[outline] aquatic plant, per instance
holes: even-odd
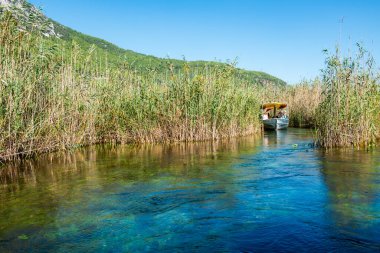
[[[311,128],[315,127],[315,116],[316,110],[318,106],[321,101],[322,85],[320,79],[316,79],[312,81],[304,81],[298,84],[292,85],[282,86],[284,87],[279,86],[269,85],[265,87],[259,88],[261,87],[255,88],[259,90],[260,96],[262,103],[277,101],[280,101],[288,104],[287,112],[289,116],[289,125],[293,127],[302,127]]]
[[[225,138],[256,133],[260,131],[261,125],[259,118],[261,103],[279,101],[289,103],[290,125],[298,127],[317,127],[316,142],[320,147],[370,145],[377,139],[379,118],[379,99],[378,81],[373,70],[373,61],[361,47],[357,59],[332,56],[327,59],[327,66],[323,73],[323,79],[291,86],[253,84],[238,76],[242,74],[231,64],[206,65],[202,68],[186,64],[180,69],[174,64],[168,64],[164,72],[153,69],[143,73],[137,71],[127,62],[109,64],[108,56],[95,46],[84,48],[76,42],[69,42],[53,37],[47,38],[36,32],[20,30],[16,20],[7,12],[0,21],[0,160],[7,160],[49,151],[67,149],[97,143],[164,142],[188,141]]]
[[[379,132],[379,113],[380,109],[379,96],[379,84],[374,69],[374,62],[372,57],[358,44],[358,52],[356,57],[341,57],[338,49],[334,55],[328,57],[326,61],[326,67],[323,72],[323,97],[321,102],[318,107],[316,114],[316,141],[319,146],[326,148],[348,146],[368,146],[375,142]]]
[[[290,118],[290,125],[296,127],[306,127],[311,128],[315,127],[315,116],[317,108],[321,101],[322,86],[319,79],[316,79],[312,81],[304,81],[299,84],[292,86],[287,87],[284,99],[288,101],[289,106]]]
[[[1,160],[7,160],[53,150],[64,149],[102,142],[164,142],[215,139],[256,133],[260,130],[258,93],[253,92],[252,85],[236,78],[236,68],[232,65],[218,65],[202,68],[193,68],[186,64],[181,70],[169,65],[166,72],[162,73],[152,70],[145,74],[138,73],[125,62],[115,66],[109,66],[107,56],[99,52],[95,46],[85,50],[76,42],[68,43],[56,38],[47,38],[37,33],[20,30],[11,15],[4,15],[0,23],[0,153]]]

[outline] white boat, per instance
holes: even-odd
[[[289,123],[289,119],[287,118],[273,118],[271,119],[263,120],[264,127],[265,129],[276,130],[284,129],[288,128]]]
[[[274,130],[286,129],[289,125],[289,119],[286,113],[287,104],[274,102],[276,103],[268,103],[263,105],[262,108],[263,112],[262,119],[263,124],[265,129]]]

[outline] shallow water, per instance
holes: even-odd
[[[300,252],[307,251],[376,252],[380,250],[380,149],[365,151],[342,150],[324,152],[311,148],[312,136],[308,130],[289,129],[285,131],[266,133],[264,137],[249,137],[226,142],[146,146],[140,147],[116,147],[106,146],[89,148],[63,155],[51,154],[34,161],[25,162],[16,167],[7,166],[0,173],[0,252],[154,252],[158,251],[171,252],[204,252],[295,251]]]

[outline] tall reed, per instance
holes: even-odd
[[[153,72],[146,74],[139,74],[122,62],[117,66],[108,67],[107,57],[98,53],[96,46],[84,51],[75,42],[67,43],[57,39],[48,39],[36,33],[20,31],[11,15],[6,14],[0,22],[0,160],[8,160],[22,156],[54,150],[102,142],[151,142],[184,141],[213,139],[254,133],[260,130],[258,93],[253,92],[252,87],[235,78],[235,67],[228,65],[191,69],[187,64],[179,71],[169,66],[166,73]]]
[[[179,70],[170,65],[165,72],[138,73],[125,62],[109,66],[105,53],[100,53],[95,46],[84,51],[76,42],[69,43],[58,39],[46,38],[37,33],[21,31],[10,13],[1,17],[0,27],[0,160],[8,160],[39,153],[97,143],[158,142],[189,141],[224,138],[250,134],[260,131],[261,125],[259,118],[261,104],[266,102],[281,101],[289,104],[290,124],[297,127],[316,127],[316,142],[323,147],[371,145],[379,134],[379,90],[378,79],[374,74],[372,58],[360,47],[357,59],[341,58],[337,54],[328,58],[322,81],[304,82],[295,86],[253,85],[237,77],[234,65],[216,65],[192,69],[187,63]]]
[[[290,117],[289,118],[289,122],[290,126],[295,127],[302,127],[311,128],[315,127],[315,116],[317,107],[318,107],[322,97],[322,85],[318,78],[312,81],[304,81],[300,83],[295,85],[279,86],[266,86],[259,89],[260,97],[262,103],[272,102],[276,101],[283,102],[288,104],[287,113]]]
[[[290,115],[290,125],[297,127],[301,127],[314,128],[316,123],[315,119],[316,111],[322,99],[322,85],[318,78],[312,81],[304,81],[299,84],[293,86],[289,86],[284,94],[285,96],[284,100],[288,100]]]
[[[323,73],[323,99],[318,107],[316,115],[316,142],[322,147],[328,148],[346,146],[367,146],[373,144],[378,136],[380,119],[379,86],[378,78],[374,72],[374,60],[359,44],[357,57],[340,57],[338,49],[335,55],[328,57],[326,61],[326,67]]]

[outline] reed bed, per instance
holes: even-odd
[[[280,101],[288,104],[287,113],[290,117],[289,120],[289,124],[291,127],[314,128],[315,126],[315,116],[317,108],[321,102],[322,96],[322,82],[318,79],[311,81],[304,81],[299,84],[294,85],[280,86],[268,86],[257,88],[260,95],[261,103],[265,103],[269,102]]]
[[[338,49],[335,55],[328,57],[326,61],[326,67],[323,72],[323,98],[317,109],[315,118],[316,122],[316,142],[320,147],[329,148],[335,147],[362,146],[369,146],[374,145],[379,133],[380,114],[379,91],[379,80],[374,70],[374,62],[372,57],[358,44],[358,54],[354,57],[340,57]]]
[[[46,38],[36,33],[20,31],[11,15],[5,15],[0,23],[0,159],[4,161],[49,151],[69,148],[97,143],[114,142],[120,143],[135,142],[165,142],[216,139],[251,134],[260,131],[258,94],[253,91],[251,86],[235,78],[235,68],[230,65],[192,69],[186,64],[181,70],[175,70],[169,65],[166,73],[156,73],[140,74],[121,62],[119,66],[108,67],[107,57],[98,53],[95,47],[85,50],[81,49],[75,42],[69,44],[58,39]]]
[[[117,65],[109,66],[106,55],[99,53],[95,46],[85,50],[74,42],[70,43],[57,39],[43,37],[37,33],[21,31],[11,15],[3,15],[0,26],[0,161],[6,161],[54,150],[61,150],[98,143],[143,143],[189,141],[226,138],[257,133],[261,128],[259,117],[261,103],[279,101],[288,103],[291,126],[316,128],[316,143],[321,147],[373,145],[379,133],[379,84],[373,69],[373,61],[361,47],[356,59],[334,56],[328,57],[322,80],[306,81],[294,86],[254,85],[237,78],[236,69],[231,65],[218,65],[193,69],[187,63],[179,70],[168,64],[166,73],[159,72],[139,73],[122,61]]]
[[[322,72],[322,79],[316,79],[313,81],[305,81],[296,85],[289,85],[284,87],[274,86],[267,86],[260,91],[261,97],[261,102],[282,101],[287,103],[290,117],[290,125],[294,127],[309,127],[315,129],[315,142],[318,147],[327,149],[337,147],[367,147],[375,145],[380,133],[380,104],[379,75],[375,70],[373,57],[358,44],[357,56],[353,57],[341,57],[338,48],[336,54],[326,57],[326,65]]]
[[[287,91],[284,93],[285,97],[283,99],[288,101],[289,109],[291,117],[290,118],[290,125],[294,127],[310,128],[314,128],[316,124],[315,117],[317,109],[322,99],[322,83],[317,79],[313,81],[305,81],[299,84],[292,86],[287,87]]]

